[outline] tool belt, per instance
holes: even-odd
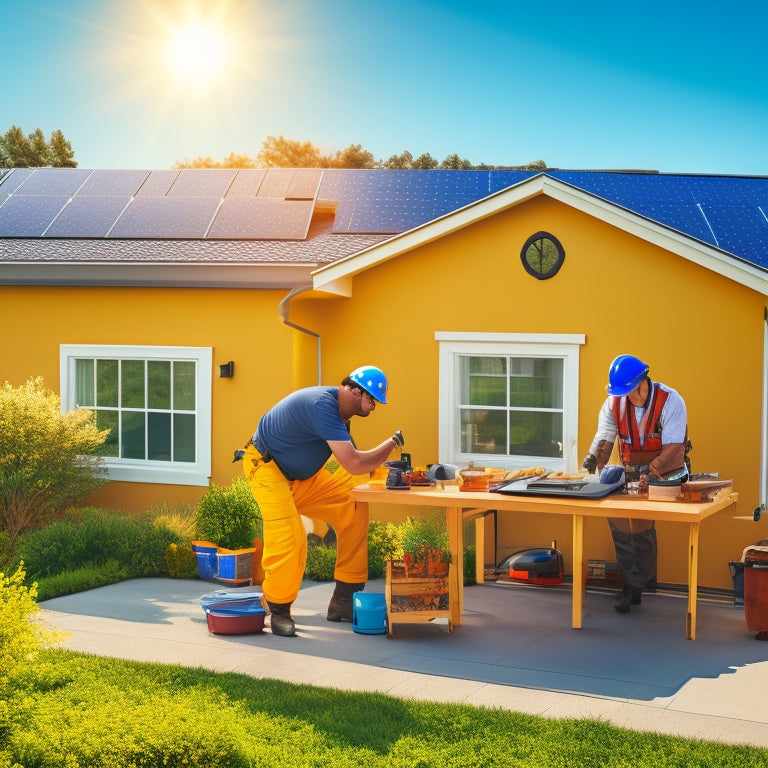
[[[234,455],[232,463],[242,460],[245,454],[245,449],[252,445],[258,451],[258,447],[254,444],[252,438],[245,444],[244,449],[238,449],[234,451]],[[263,453],[259,451],[261,457],[260,461],[267,463],[273,460],[272,456],[266,449]]]
[[[626,476],[626,481],[631,482],[639,481],[641,474],[649,475],[649,464],[633,464],[629,463],[624,465]]]

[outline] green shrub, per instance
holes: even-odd
[[[474,546],[466,546],[463,555],[463,561],[464,577],[463,582],[466,587],[477,583],[476,576],[476,550]]]
[[[247,481],[242,477],[234,480],[230,486],[220,486],[212,482],[209,489],[197,504],[197,512],[198,534],[200,538],[213,542],[220,547],[231,549],[252,548],[254,537],[261,536],[262,524],[260,511]]]
[[[153,522],[154,527],[163,526],[177,534],[182,541],[192,541],[197,535],[198,512],[194,506],[187,504],[173,506],[166,502],[151,507],[146,514]]]
[[[170,543],[166,549],[165,568],[167,575],[172,578],[191,579],[198,577],[198,570],[197,557],[190,543]]]
[[[35,531],[28,532],[20,541],[18,549],[27,566],[28,576],[39,579],[89,567],[96,568],[115,560],[129,577],[144,577],[166,575],[166,549],[172,543],[180,543],[180,536],[161,525],[155,527],[149,517],[91,507],[73,512],[60,520]]]
[[[370,579],[383,578],[386,573],[386,561],[396,559],[402,559],[403,554],[398,532],[398,526],[392,522],[371,521],[369,525],[368,538],[368,571]]]
[[[0,528],[6,531],[13,543],[25,531],[45,524],[69,504],[86,496],[107,481],[99,472],[101,460],[94,456],[109,432],[98,431],[93,411],[78,409],[62,414],[59,396],[45,388],[43,378],[36,378],[17,388],[6,382],[0,386]]]
[[[21,663],[31,660],[40,649],[64,637],[62,633],[54,632],[38,621],[34,620],[40,609],[36,602],[37,585],[26,586],[24,566],[22,562],[10,576],[0,572],[0,650],[0,700],[2,700],[9,678],[14,674]]]
[[[336,547],[327,546],[322,545],[309,545],[307,553],[307,560],[305,570],[305,576],[310,579],[322,582],[333,580],[337,553]]]
[[[115,560],[110,560],[103,564],[84,567],[62,572],[58,574],[41,578],[37,584],[37,595],[39,600],[43,601],[64,595],[74,594],[110,584],[118,583],[132,577],[127,569]]]

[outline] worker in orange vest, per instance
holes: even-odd
[[[649,478],[680,483],[689,476],[686,454],[690,446],[687,436],[687,415],[685,402],[676,390],[648,378],[649,366],[635,356],[624,354],[615,358],[609,369],[608,396],[599,414],[597,431],[582,465],[590,472],[603,469],[609,461],[617,436],[619,440],[619,452],[627,481],[639,481],[641,491],[647,489]],[[614,609],[620,613],[628,613],[632,605],[640,605],[642,590],[655,585],[657,556],[657,540],[654,520],[609,518],[614,547],[624,583],[623,591]]]

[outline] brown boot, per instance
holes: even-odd
[[[352,597],[355,592],[363,591],[366,583],[348,583],[337,580],[334,592],[328,606],[327,620],[332,622],[351,621],[353,608],[352,601]]]
[[[260,598],[260,602],[265,611],[271,615],[271,630],[273,634],[280,636],[291,637],[296,635],[295,624],[290,614],[291,603],[279,604],[271,603],[262,595]]]

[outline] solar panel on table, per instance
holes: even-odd
[[[183,169],[180,173],[167,193],[169,197],[213,197],[222,198],[236,175],[236,169]]]
[[[148,170],[95,170],[78,191],[77,195],[90,196],[108,196],[123,197],[135,195],[138,190],[150,174]]]
[[[6,200],[0,208],[0,237],[34,237],[42,235],[70,198],[66,196],[48,196],[36,195],[28,196],[16,194]]]
[[[153,170],[135,194],[138,197],[161,197],[166,195],[179,173],[177,170]]]
[[[269,239],[273,240],[304,239],[307,234],[313,210],[313,201],[290,201],[268,198],[240,198],[226,198],[220,207],[208,234],[208,238],[217,239]]]
[[[91,170],[68,168],[36,168],[24,181],[17,190],[19,194],[28,195],[41,195],[50,196],[65,195],[69,196],[74,194],[81,186],[92,172]]]
[[[239,169],[232,183],[226,193],[226,197],[255,197],[257,194],[263,179],[266,174],[266,170],[262,169]]]
[[[203,238],[220,202],[215,198],[175,198],[137,197],[132,200],[108,235],[112,238]]]
[[[124,209],[130,201],[131,197],[123,197],[107,196],[97,197],[77,195],[64,208],[45,233],[46,237],[81,237],[88,238],[105,237]]]

